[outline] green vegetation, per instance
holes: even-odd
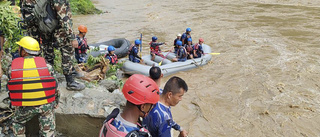
[[[61,56],[62,57],[61,53],[59,49],[54,49],[54,53],[55,57],[54,62],[54,67],[53,65],[55,72],[57,72],[63,74],[63,71],[61,66],[62,62]]]
[[[4,47],[6,49],[11,48],[11,52],[15,52],[18,48],[18,46],[15,42],[19,41],[22,36],[23,36],[18,24],[19,20],[20,21],[22,20],[17,16],[19,15],[15,13],[10,5],[11,2],[3,1],[1,2],[0,3],[0,30],[2,30],[6,39],[6,41]]]
[[[118,68],[119,70],[123,65],[123,63],[119,63],[115,65],[110,65],[110,69],[107,71],[106,75],[106,79],[116,81],[117,85],[121,88],[122,88],[124,84],[123,80],[118,78],[117,75]]]
[[[91,55],[90,55],[87,60],[87,63],[84,65],[88,67],[88,69],[92,69],[90,68],[95,67],[93,66],[101,61],[100,57],[104,56],[102,55],[97,56],[99,57],[94,57]]]
[[[102,13],[102,11],[96,8],[95,7],[91,1],[92,0],[70,0],[70,3],[73,14],[98,14]]]

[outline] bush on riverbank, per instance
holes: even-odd
[[[70,0],[70,3],[73,14],[98,14],[102,13],[102,11],[96,8],[91,1],[92,0]]]

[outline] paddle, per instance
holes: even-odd
[[[159,62],[159,65],[160,67],[164,59],[166,59],[166,58],[169,54],[171,52],[168,52],[164,58]]]
[[[220,55],[220,53],[203,53],[205,54],[218,55]]]
[[[159,62],[159,65],[160,67],[164,59],[166,59],[166,58],[169,54],[170,52],[168,52],[164,58]],[[174,48],[174,47],[169,50],[170,51]]]
[[[141,41],[140,46],[140,59],[142,56],[142,33],[140,33],[140,43]]]

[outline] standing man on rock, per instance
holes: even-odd
[[[67,82],[67,90],[82,90],[86,87],[84,84],[76,82],[71,74],[75,71],[72,60],[74,55],[74,48],[78,48],[78,43],[73,32],[72,27],[71,12],[69,2],[69,0],[20,0],[22,13],[27,29],[28,35],[29,35],[38,40],[41,44],[41,49],[43,53],[45,59],[52,65],[54,64],[54,60],[55,56],[54,52],[54,48],[60,49],[62,56],[62,61],[61,65]]]
[[[39,132],[40,136],[50,137],[54,136],[55,127],[55,123],[54,108],[56,108],[58,103],[59,94],[57,88],[58,85],[54,76],[54,72],[52,66],[46,62],[44,58],[36,56],[40,54],[39,43],[31,37],[27,36],[22,38],[19,42],[15,42],[20,46],[18,50],[20,55],[20,56],[12,61],[11,67],[9,67],[8,75],[9,79],[7,86],[8,87],[11,104],[15,109],[14,115],[12,117],[12,128],[14,136],[21,137],[25,137],[25,124],[29,121],[35,116],[37,116],[39,120],[39,124],[40,130]]]

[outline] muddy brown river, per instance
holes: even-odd
[[[189,137],[205,137],[220,136],[224,137],[241,136],[266,136],[270,137],[279,136],[304,136],[309,137],[320,136],[320,82],[320,60],[320,49],[319,45],[320,29],[320,0],[314,0],[182,0],[94,0],[95,6],[109,13],[98,15],[74,16],[74,30],[81,24],[88,26],[87,36],[89,43],[100,42],[115,38],[126,38],[132,42],[143,33],[143,56],[149,53],[148,44],[154,34],[161,41],[166,42],[172,45],[177,33],[183,33],[187,27],[191,27],[193,41],[203,37],[206,44],[210,45],[213,52],[220,52],[222,55],[214,56],[208,65],[185,72],[180,72],[174,75],[184,78],[189,86],[189,90],[185,95],[183,99],[173,110],[173,119],[189,132]],[[171,48],[171,46],[162,46],[164,50]],[[162,81],[163,83],[170,77],[165,77]],[[175,131],[175,136],[179,135]]]

